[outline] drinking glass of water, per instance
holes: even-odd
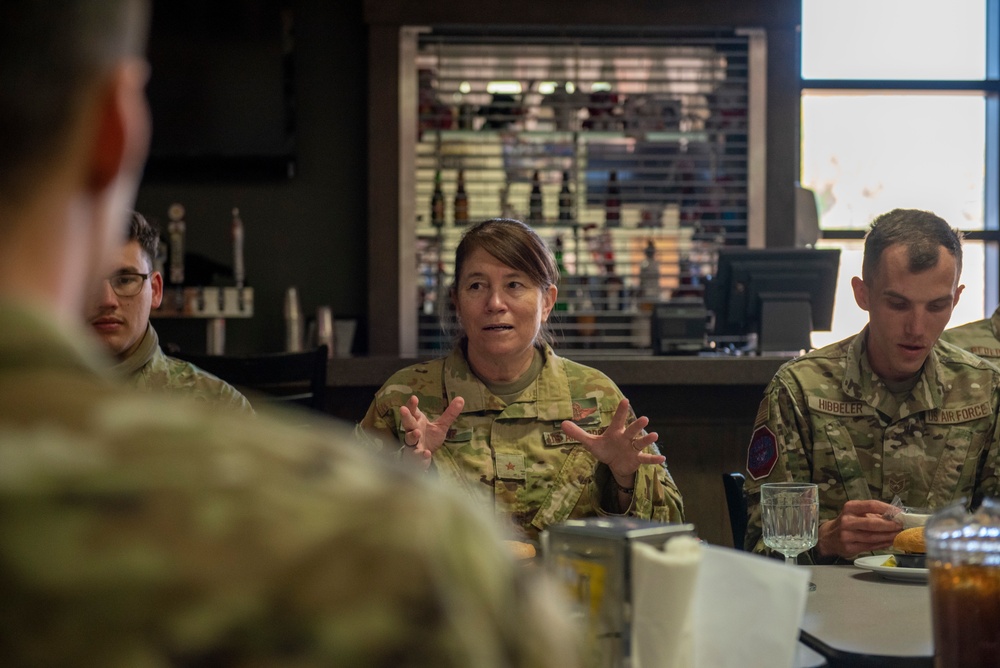
[[[763,539],[766,546],[784,555],[786,564],[795,563],[797,555],[815,546],[818,539],[819,511],[818,504],[818,488],[816,484],[808,483],[766,483],[761,486],[761,511],[763,531]]]

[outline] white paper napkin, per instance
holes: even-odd
[[[632,552],[632,668],[696,668],[777,667],[793,665],[801,621],[808,593],[809,568],[786,565],[775,560],[726,548],[699,544],[694,538],[681,536],[668,541],[663,552],[650,545],[634,544]]]
[[[648,544],[635,543],[632,548],[632,616],[631,655],[633,668],[671,667],[694,668],[694,632],[692,611],[702,553],[701,544],[691,536],[679,536],[667,542],[663,552]]]

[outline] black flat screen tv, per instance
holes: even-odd
[[[840,256],[840,249],[791,248],[770,249],[721,248],[718,255],[717,271],[705,288],[705,307],[714,314],[713,335],[717,337],[736,337],[754,334],[758,336],[758,351],[763,352],[791,352],[811,348],[810,331],[828,331],[831,327]]]
[[[249,178],[283,179],[293,176],[295,163],[295,107],[293,78],[294,22],[288,0],[157,0],[153,5],[148,51],[151,71],[148,90],[153,126],[150,154],[145,175],[146,180],[241,180]]]

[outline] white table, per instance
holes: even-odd
[[[889,581],[874,573],[854,566],[818,566],[811,569],[811,581],[816,584],[816,590],[809,593],[806,611],[802,624],[802,641],[825,657],[832,668],[839,666],[919,667],[933,665],[933,640],[931,622],[929,587],[925,581],[917,583]]]

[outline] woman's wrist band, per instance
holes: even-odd
[[[632,487],[625,487],[618,483],[614,476],[612,474],[611,479],[614,485],[618,492],[628,495],[632,495],[634,492],[634,483]]]

